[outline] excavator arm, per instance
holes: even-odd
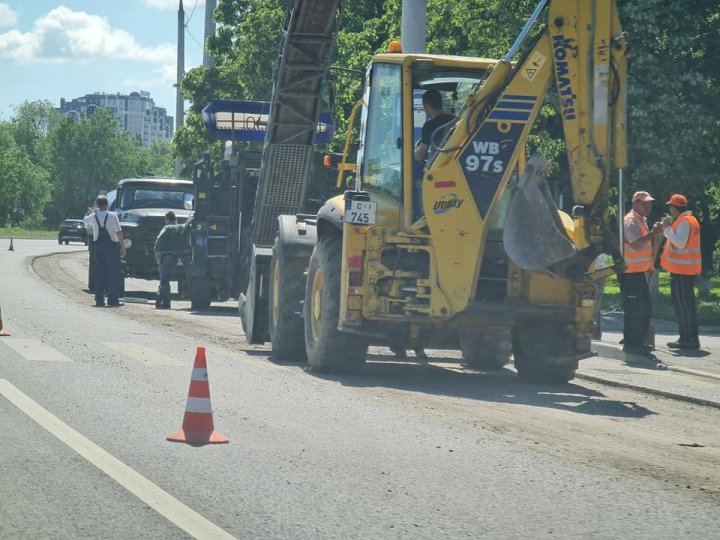
[[[570,236],[545,186],[546,167],[532,159],[518,184],[505,220],[503,239],[506,251],[515,264],[526,270],[547,270],[575,280],[579,279],[597,253],[608,252],[621,262],[616,243],[608,229],[608,191],[611,168],[626,166],[625,129],[626,43],[620,24],[615,0],[542,0],[505,58],[499,62],[485,80],[467,100],[455,123],[427,164],[423,182],[423,204],[431,236],[442,240],[434,243],[439,279],[454,311],[466,303],[480,269],[489,222],[514,173],[528,135],[551,87],[555,87],[564,130],[575,209],[573,213],[574,229]],[[433,213],[433,204],[445,196],[476,203],[456,207],[453,212]],[[478,253],[474,274],[463,270],[469,251]],[[539,34],[533,34],[533,29],[545,16],[546,22]],[[457,250],[458,245],[467,245],[469,250]]]

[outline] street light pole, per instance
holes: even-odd
[[[184,38],[185,28],[183,2],[179,0],[178,18],[177,59],[176,84],[176,108],[175,133],[177,134],[178,130],[184,123],[184,101],[181,94],[180,87],[184,74]],[[180,158],[176,158],[175,163],[174,174],[175,178],[179,178],[182,170],[182,163]]]
[[[215,61],[212,55],[209,54],[208,49],[208,38],[215,36],[215,24],[213,15],[216,5],[216,0],[206,0],[205,17],[205,32],[203,48],[203,66],[210,67],[215,65]]]

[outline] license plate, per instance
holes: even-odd
[[[350,224],[371,225],[376,223],[376,210],[377,204],[374,202],[364,201],[348,200],[346,203],[345,221]]]

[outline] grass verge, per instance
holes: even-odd
[[[720,325],[720,277],[712,277],[711,282],[711,290],[707,299],[698,299],[698,321],[700,325],[715,326]],[[668,273],[663,271],[659,275],[657,294],[652,296],[652,314],[653,318],[670,321],[676,321],[671,299],[670,286],[670,277]],[[622,311],[622,302],[619,285],[616,276],[611,276],[606,283],[602,304],[603,308],[609,310]]]
[[[28,230],[15,227],[13,228],[0,228],[0,238],[57,238],[58,231],[54,230],[50,231],[44,230]]]

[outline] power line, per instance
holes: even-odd
[[[204,48],[202,44],[197,40],[189,30],[186,26],[185,30],[186,32],[197,45],[203,50],[204,50]]]
[[[184,25],[185,31],[190,37],[200,48],[200,49],[204,51],[204,45],[199,42],[189,30],[189,24],[191,21],[198,3],[198,0],[195,0],[193,7],[190,14],[187,18]]]
[[[189,24],[194,14],[198,1],[199,0],[195,0],[195,3],[189,16],[186,21],[186,26]]]

